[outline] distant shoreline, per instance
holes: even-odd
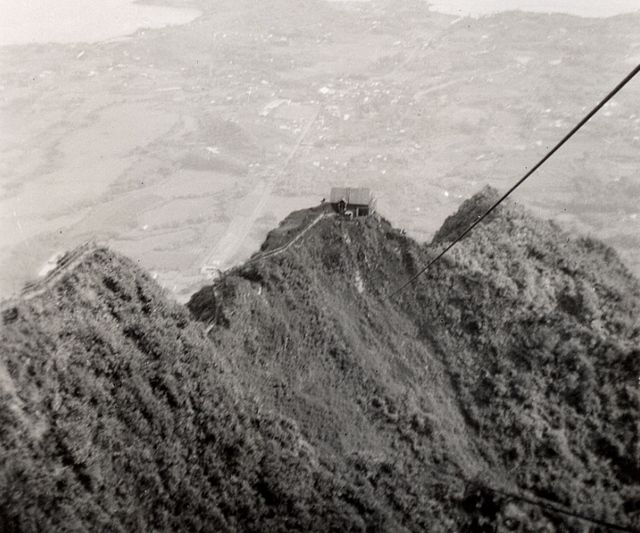
[[[129,35],[141,29],[153,29],[189,23],[202,15],[201,11],[194,8],[182,8],[139,3],[134,0],[105,0],[91,5],[90,10],[82,0],[59,0],[53,5],[44,0],[32,0],[28,6],[17,0],[5,0],[0,18],[0,46],[8,46],[51,43],[66,44],[78,42],[87,43],[102,42]]]
[[[556,0],[427,0],[430,9],[437,12],[457,16],[470,16],[475,17],[492,15],[507,11],[513,11],[530,12],[544,14],[563,14],[588,18],[606,18],[640,11],[640,7],[637,0],[611,0],[607,2],[586,2],[582,0],[566,0],[561,3]]]
[[[640,10],[637,0],[611,0],[607,2],[586,2],[582,0],[565,0],[561,4],[556,0],[426,0],[430,10],[444,14],[464,17],[468,16],[476,18],[482,16],[489,16],[510,11],[530,12],[542,14],[562,14],[587,18],[606,18],[626,14],[639,12]],[[364,3],[370,0],[325,0],[332,3]]]

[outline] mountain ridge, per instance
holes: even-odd
[[[100,441],[95,452],[42,448],[41,438],[67,442],[66,431],[50,423],[65,403],[76,406],[67,416],[92,420],[98,408],[106,410],[120,440],[127,441],[122,412],[115,391],[123,387],[156,407],[138,416],[153,428],[146,435],[150,447],[177,417],[198,400],[178,376],[189,376],[189,383],[234,399],[202,407],[222,429],[246,459],[247,468],[233,467],[243,490],[198,482],[193,501],[214,501],[219,529],[309,529],[326,513],[341,530],[478,531],[485,527],[580,531],[584,523],[495,495],[486,486],[535,496],[580,513],[628,525],[640,505],[637,414],[640,402],[635,380],[640,371],[640,286],[611,249],[595,240],[566,234],[554,223],[535,219],[523,208],[508,201],[413,284],[390,300],[387,295],[455,236],[497,192],[484,189],[447,219],[431,244],[416,243],[379,216],[352,221],[325,216],[283,253],[264,258],[258,255],[196,293],[185,308],[167,300],[156,284],[130,261],[97,246],[69,271],[59,271],[48,290],[29,299],[4,302],[2,344],[7,348],[1,376],[4,424],[14,430],[0,442],[4,459],[0,481],[0,516],[25,531],[62,515],[54,503],[30,523],[7,489],[36,475],[27,467],[37,464],[52,479],[76,472],[73,501],[89,501],[109,485],[95,480],[120,471],[100,455],[109,453],[110,444]],[[161,496],[178,490],[175,485],[146,500],[129,477],[129,496],[109,493],[114,512],[73,518],[80,524],[127,528],[126,501],[141,501],[138,521],[156,528],[211,530],[211,515],[194,508],[181,514]],[[178,461],[183,475],[203,452],[219,473],[228,470],[228,447],[215,445],[209,454],[206,439],[188,440],[204,423],[186,411],[188,427],[174,442],[197,455]],[[320,209],[296,211],[266,238],[265,253],[294,240]],[[99,382],[81,390],[79,406],[73,386],[59,397],[48,381],[65,382],[70,368],[50,366],[71,349],[73,376],[81,383]],[[104,376],[103,360],[118,369],[125,352],[140,364],[128,373]],[[147,510],[163,501],[164,520],[154,524]],[[94,425],[90,437],[61,417],[89,443],[103,433]],[[23,469],[19,478],[6,459],[18,455]],[[277,429],[264,435],[249,419]],[[255,442],[266,443],[267,455],[255,452]],[[235,405],[254,414],[243,418]],[[229,429],[224,412],[236,421]],[[164,469],[150,469],[162,480]],[[292,474],[300,479],[290,487]]]

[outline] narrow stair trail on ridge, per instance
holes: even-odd
[[[18,299],[27,301],[37,296],[41,295],[52,288],[65,272],[70,272],[88,256],[92,252],[99,248],[98,244],[92,241],[83,244],[73,250],[66,253],[58,259],[56,264],[53,269],[46,273],[42,278],[26,283],[19,296],[11,298],[2,302],[3,307]]]
[[[325,212],[321,213],[314,219],[299,233],[289,242],[277,248],[264,253],[245,262],[244,265],[248,265],[258,261],[276,256],[286,251],[303,237],[314,226],[321,220],[324,218],[335,216],[334,214]]]

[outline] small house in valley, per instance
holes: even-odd
[[[368,188],[335,187],[331,189],[330,202],[334,210],[340,214],[350,217],[366,216],[375,213],[375,199]]]

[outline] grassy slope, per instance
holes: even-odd
[[[639,503],[638,430],[635,420],[640,405],[635,380],[640,371],[638,356],[640,289],[611,249],[595,241],[568,235],[551,223],[537,220],[513,204],[500,210],[429,274],[391,302],[385,293],[409,275],[496,194],[484,190],[448,221],[432,246],[419,246],[383,222],[372,219],[350,222],[328,219],[284,256],[244,267],[191,299],[190,307],[197,317],[217,324],[210,332],[216,343],[229,349],[243,383],[268,405],[297,420],[305,436],[323,452],[348,458],[378,481],[378,496],[416,529],[458,520],[460,492],[442,470],[467,480],[480,476],[492,484],[549,498],[574,510],[627,524]],[[518,510],[532,529],[543,527],[545,519],[529,508]],[[414,473],[416,482],[405,488],[395,482],[399,478],[410,479]]]
[[[397,529],[362,488],[357,488],[330,464],[325,464],[303,439],[292,421],[263,412],[256,404],[244,398],[228,372],[227,362],[213,349],[201,326],[192,322],[185,309],[167,300],[154,282],[129,261],[100,248],[86,256],[79,265],[56,282],[50,292],[4,309],[0,341],[3,349],[0,367],[0,529],[4,531],[202,531],[354,530]]]

